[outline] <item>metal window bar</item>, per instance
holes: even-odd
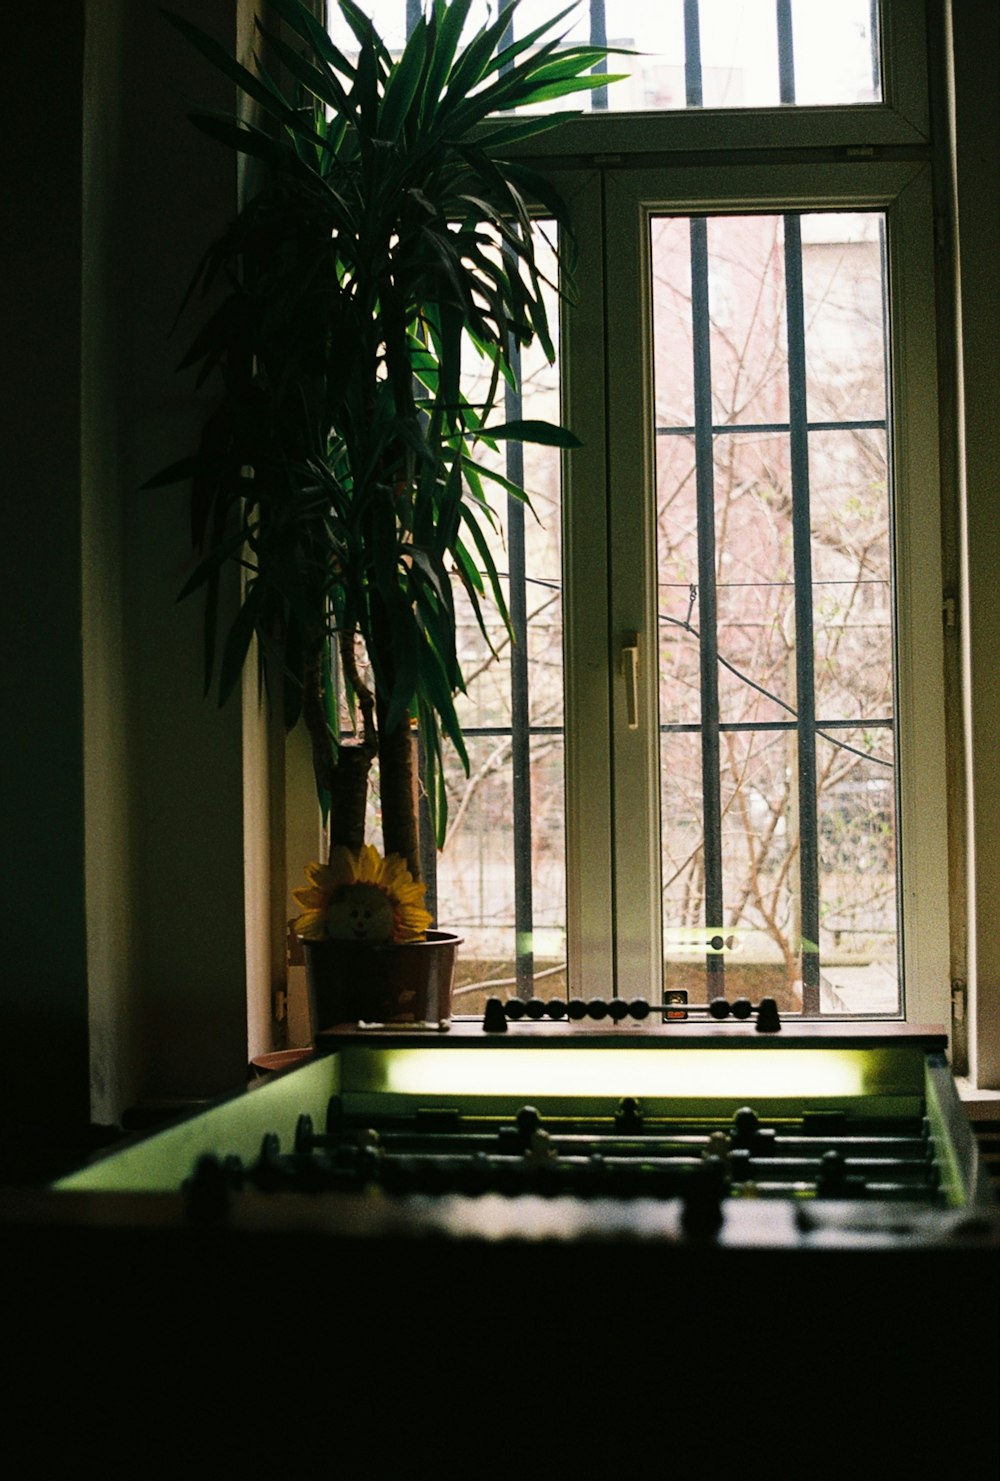
[[[802,272],[801,224],[798,216],[787,215],[784,220],[793,556],[795,579],[796,696],[798,716],[797,741],[799,852],[800,943],[804,1014],[818,1014],[820,1007],[819,927],[820,923],[815,687],[808,433],[807,429],[804,303]]]
[[[607,43],[607,32],[605,0],[590,0],[590,45],[605,47]],[[594,89],[590,95],[590,107],[592,111],[605,111],[608,107],[608,90],[607,85]],[[606,57],[595,66],[594,71],[606,75],[608,70]]]
[[[527,600],[524,525],[524,506],[509,494],[507,500],[509,585],[508,604],[513,636],[510,654],[512,792],[515,928],[515,969],[517,997],[527,1000],[534,995],[530,717],[527,635]],[[505,388],[505,412],[508,420],[520,419],[522,410],[520,349],[513,343],[511,353],[514,384]],[[524,457],[521,443],[506,440],[506,476],[518,487],[524,487]],[[504,37],[505,46],[514,40],[512,21]],[[501,0],[500,15],[510,8],[510,0]]]
[[[798,774],[800,943],[804,1013],[817,1014],[820,1008],[818,810],[816,791],[816,731],[807,402],[801,229],[798,215],[784,216],[790,446],[796,629],[796,718]],[[712,417],[712,384],[708,284],[707,220],[693,217],[690,224],[695,421],[693,433],[695,442],[698,543],[703,822],[704,905],[706,928],[724,925],[718,667],[714,465],[713,452],[716,429]],[[699,0],[684,0],[686,103],[691,109],[704,105]],[[795,104],[795,76],[791,0],[775,0],[775,18],[781,104]],[[724,960],[721,954],[707,953],[705,966],[713,992],[720,992]]]
[[[805,333],[801,222],[798,214],[784,217],[784,240],[793,543],[795,582],[796,678],[799,863],[800,948],[804,1014],[814,1015],[820,1012],[820,907],[813,601],[811,573],[811,530]],[[791,0],[776,0],[780,102],[792,105],[796,102]]]
[[[697,536],[699,596],[704,909],[706,927],[720,929],[724,919],[718,671],[714,459],[707,220],[693,217],[690,223],[690,239],[696,471]],[[686,103],[692,109],[703,105],[703,89],[699,0],[685,0],[684,13]],[[704,961],[712,996],[722,996],[725,967],[723,953],[708,952]]]
[[[517,996],[525,1000],[534,996],[531,770],[531,736],[550,732],[531,725],[527,629],[527,588],[524,531],[524,506],[510,495],[507,500],[508,544],[508,603],[513,635],[510,658],[513,858],[514,863],[515,971]],[[514,386],[505,389],[505,412],[508,420],[521,418],[520,354],[516,345],[513,350]],[[590,33],[592,44],[605,45],[607,40],[605,0],[590,0]],[[506,442],[506,476],[519,487],[523,486],[524,470],[523,447],[514,441]],[[606,109],[609,100],[606,86],[590,94],[591,109]],[[514,39],[512,22],[503,39],[504,46]],[[500,0],[499,15],[510,8],[510,0]],[[596,69],[607,72],[606,62]]]
[[[530,720],[527,636],[527,590],[526,586],[524,504],[507,495],[509,583],[509,610],[514,639],[510,651],[512,790],[515,923],[515,963],[517,996],[528,1000],[534,993],[531,779]],[[520,352],[515,345],[512,356],[515,384],[505,388],[505,408],[508,421],[522,416]],[[507,477],[519,487],[523,487],[524,473],[523,446],[508,439],[506,453]]]

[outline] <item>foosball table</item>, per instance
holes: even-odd
[[[321,1033],[314,1053],[214,1108],[96,1161],[56,1184],[61,1195],[161,1192],[178,1200],[189,1222],[241,1228],[266,1204],[266,1219],[324,1225],[332,1237],[359,1224],[464,1241],[625,1239],[670,1245],[709,1242],[719,1247],[908,1246],[995,1242],[1000,1211],[955,1090],[941,1032],[898,1025],[781,1024],[775,1015],[748,1021],[673,1016],[657,1024],[524,1017],[517,1004],[435,1030],[347,1027]]]
[[[541,1405],[546,1442],[512,1458],[526,1475],[544,1451],[547,1474],[591,1473],[597,1444],[614,1472],[647,1466],[648,1446],[684,1403],[707,1437],[738,1430],[741,1446],[786,1394],[793,1401],[780,1430],[790,1451],[793,1413],[814,1438],[830,1436],[830,1403],[868,1411],[866,1456],[898,1467],[903,1413],[917,1461],[927,1461],[926,1403],[980,1427],[994,1424],[1000,1342],[1000,1210],[947,1066],[943,1032],[898,1024],[781,1022],[774,1012],[670,1010],[651,1025],[641,1006],[583,1012],[512,1003],[443,1027],[337,1027],[238,1094],[101,1156],[53,1185],[6,1204],[3,1221],[10,1284],[4,1324],[11,1350],[36,1349],[30,1393],[80,1387],[82,1351],[89,1374],[115,1373],[115,1388],[162,1430],[160,1394],[180,1392],[214,1434],[223,1392],[241,1394],[240,1433],[255,1435],[291,1415],[333,1444],[346,1426],[362,1427],[366,1448],[395,1439],[405,1454],[374,1474],[406,1474],[413,1435],[473,1423],[493,1446],[522,1444],[512,1416]],[[57,1343],[35,1317],[39,1289],[79,1344]],[[952,1430],[936,1418],[935,1443],[950,1463]]]

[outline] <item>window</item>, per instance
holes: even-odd
[[[593,116],[571,119],[533,145],[571,203],[578,251],[575,301],[564,311],[557,373],[526,358],[521,385],[525,415],[561,413],[585,444],[560,467],[549,457],[526,469],[535,512],[505,510],[498,565],[506,572],[516,643],[466,648],[470,692],[463,709],[473,773],[451,775],[451,833],[432,882],[438,917],[464,932],[458,1010],[478,1008],[487,992],[659,999],[662,992],[777,998],[787,1012],[946,1019],[948,966],[932,240],[920,4],[837,6],[840,38],[830,35],[831,12],[781,0],[742,4],[692,0],[654,7],[593,2],[575,24],[646,53],[621,89],[626,115],[599,89]],[[380,24],[406,18],[401,0],[371,8]],[[736,60],[717,48],[737,37]],[[640,35],[655,13],[663,30]]]
[[[607,45],[616,50],[605,69],[623,78],[613,87],[596,90],[593,109],[626,112],[708,108],[765,108],[790,103],[798,105],[848,105],[881,100],[877,0],[839,0],[836,6],[817,7],[813,0],[659,0],[654,5],[636,0],[583,0],[566,18],[562,28],[567,41]],[[420,0],[370,0],[361,7],[371,16],[390,48],[401,48],[421,9]],[[564,7],[549,0],[518,0],[514,33],[520,37]],[[473,0],[466,28],[469,34],[505,8],[510,0]],[[349,51],[353,34],[334,3],[329,5],[329,30],[338,45]],[[692,96],[691,81],[696,68],[699,79],[698,97]],[[577,110],[581,100],[570,97],[563,106]]]
[[[783,1008],[898,1010],[891,572],[886,440],[883,213],[649,217],[656,489],[656,639],[648,645],[659,674],[661,890],[664,945],[674,979],[692,964],[731,996],[775,996]]]

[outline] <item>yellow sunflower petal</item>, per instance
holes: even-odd
[[[340,898],[346,888],[356,884],[374,887],[383,893],[392,906],[392,939],[397,942],[421,940],[432,923],[432,915],[424,908],[425,884],[414,879],[406,860],[396,853],[383,858],[374,846],[365,843],[356,854],[340,844],[331,849],[329,864],[310,863],[305,870],[310,884],[292,891],[293,897],[304,909],[293,925],[297,934],[307,940],[319,940],[330,934],[331,923],[329,914],[332,901]]]
[[[292,894],[297,903],[307,909],[319,910],[325,907],[328,900],[328,892],[316,887],[309,886],[293,889]]]
[[[414,904],[397,904],[393,917],[393,941],[400,943],[424,938],[428,929],[432,923],[432,916],[423,908]]]
[[[321,910],[306,910],[293,921],[293,929],[298,936],[306,940],[319,940],[324,939],[326,932],[325,912]]]
[[[380,884],[387,892],[398,896],[401,890],[408,886],[412,886],[414,882],[406,860],[396,854],[390,854],[382,863]]]
[[[373,845],[363,844],[360,850],[355,863],[356,877],[358,881],[377,885],[383,887],[384,866],[385,862]]]
[[[422,882],[418,883],[411,880],[406,884],[397,884],[390,892],[402,905],[412,905],[416,907],[422,907],[426,891],[426,885]]]

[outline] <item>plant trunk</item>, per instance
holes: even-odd
[[[318,787],[327,793],[330,800],[329,831],[331,848],[341,844],[357,854],[364,842],[369,777],[375,749],[367,723],[362,741],[356,743],[338,744],[331,732],[327,719],[323,696],[323,653],[319,644],[305,667],[302,716],[311,740],[314,773]]]
[[[365,841],[365,830],[369,777],[373,757],[362,742],[341,744],[337,749],[337,760],[333,772],[330,802],[329,840],[331,849],[341,844],[357,855]]]
[[[380,716],[378,749],[383,842],[385,854],[396,853],[406,860],[412,876],[418,882],[421,878],[417,797],[418,766],[416,733],[405,720],[388,733],[381,724],[381,705]]]
[[[313,767],[317,788],[332,794],[336,764],[336,743],[328,724],[324,699],[322,641],[314,644],[304,664],[303,673],[302,718],[310,738]]]
[[[416,733],[405,714],[391,731],[386,722],[395,682],[395,668],[391,637],[391,626],[382,600],[373,593],[372,606],[372,638],[377,650],[379,679],[375,694],[378,738],[379,784],[384,852],[387,856],[394,853],[405,859],[414,880],[421,880],[418,814],[418,750]]]
[[[344,679],[357,704],[361,717],[361,740],[338,744],[336,752],[336,764],[330,790],[330,812],[329,833],[330,849],[342,845],[357,855],[365,841],[369,780],[372,763],[377,753],[377,745],[373,719],[375,706],[373,696],[362,678],[357,664],[355,631],[351,629],[338,633],[338,643]]]

